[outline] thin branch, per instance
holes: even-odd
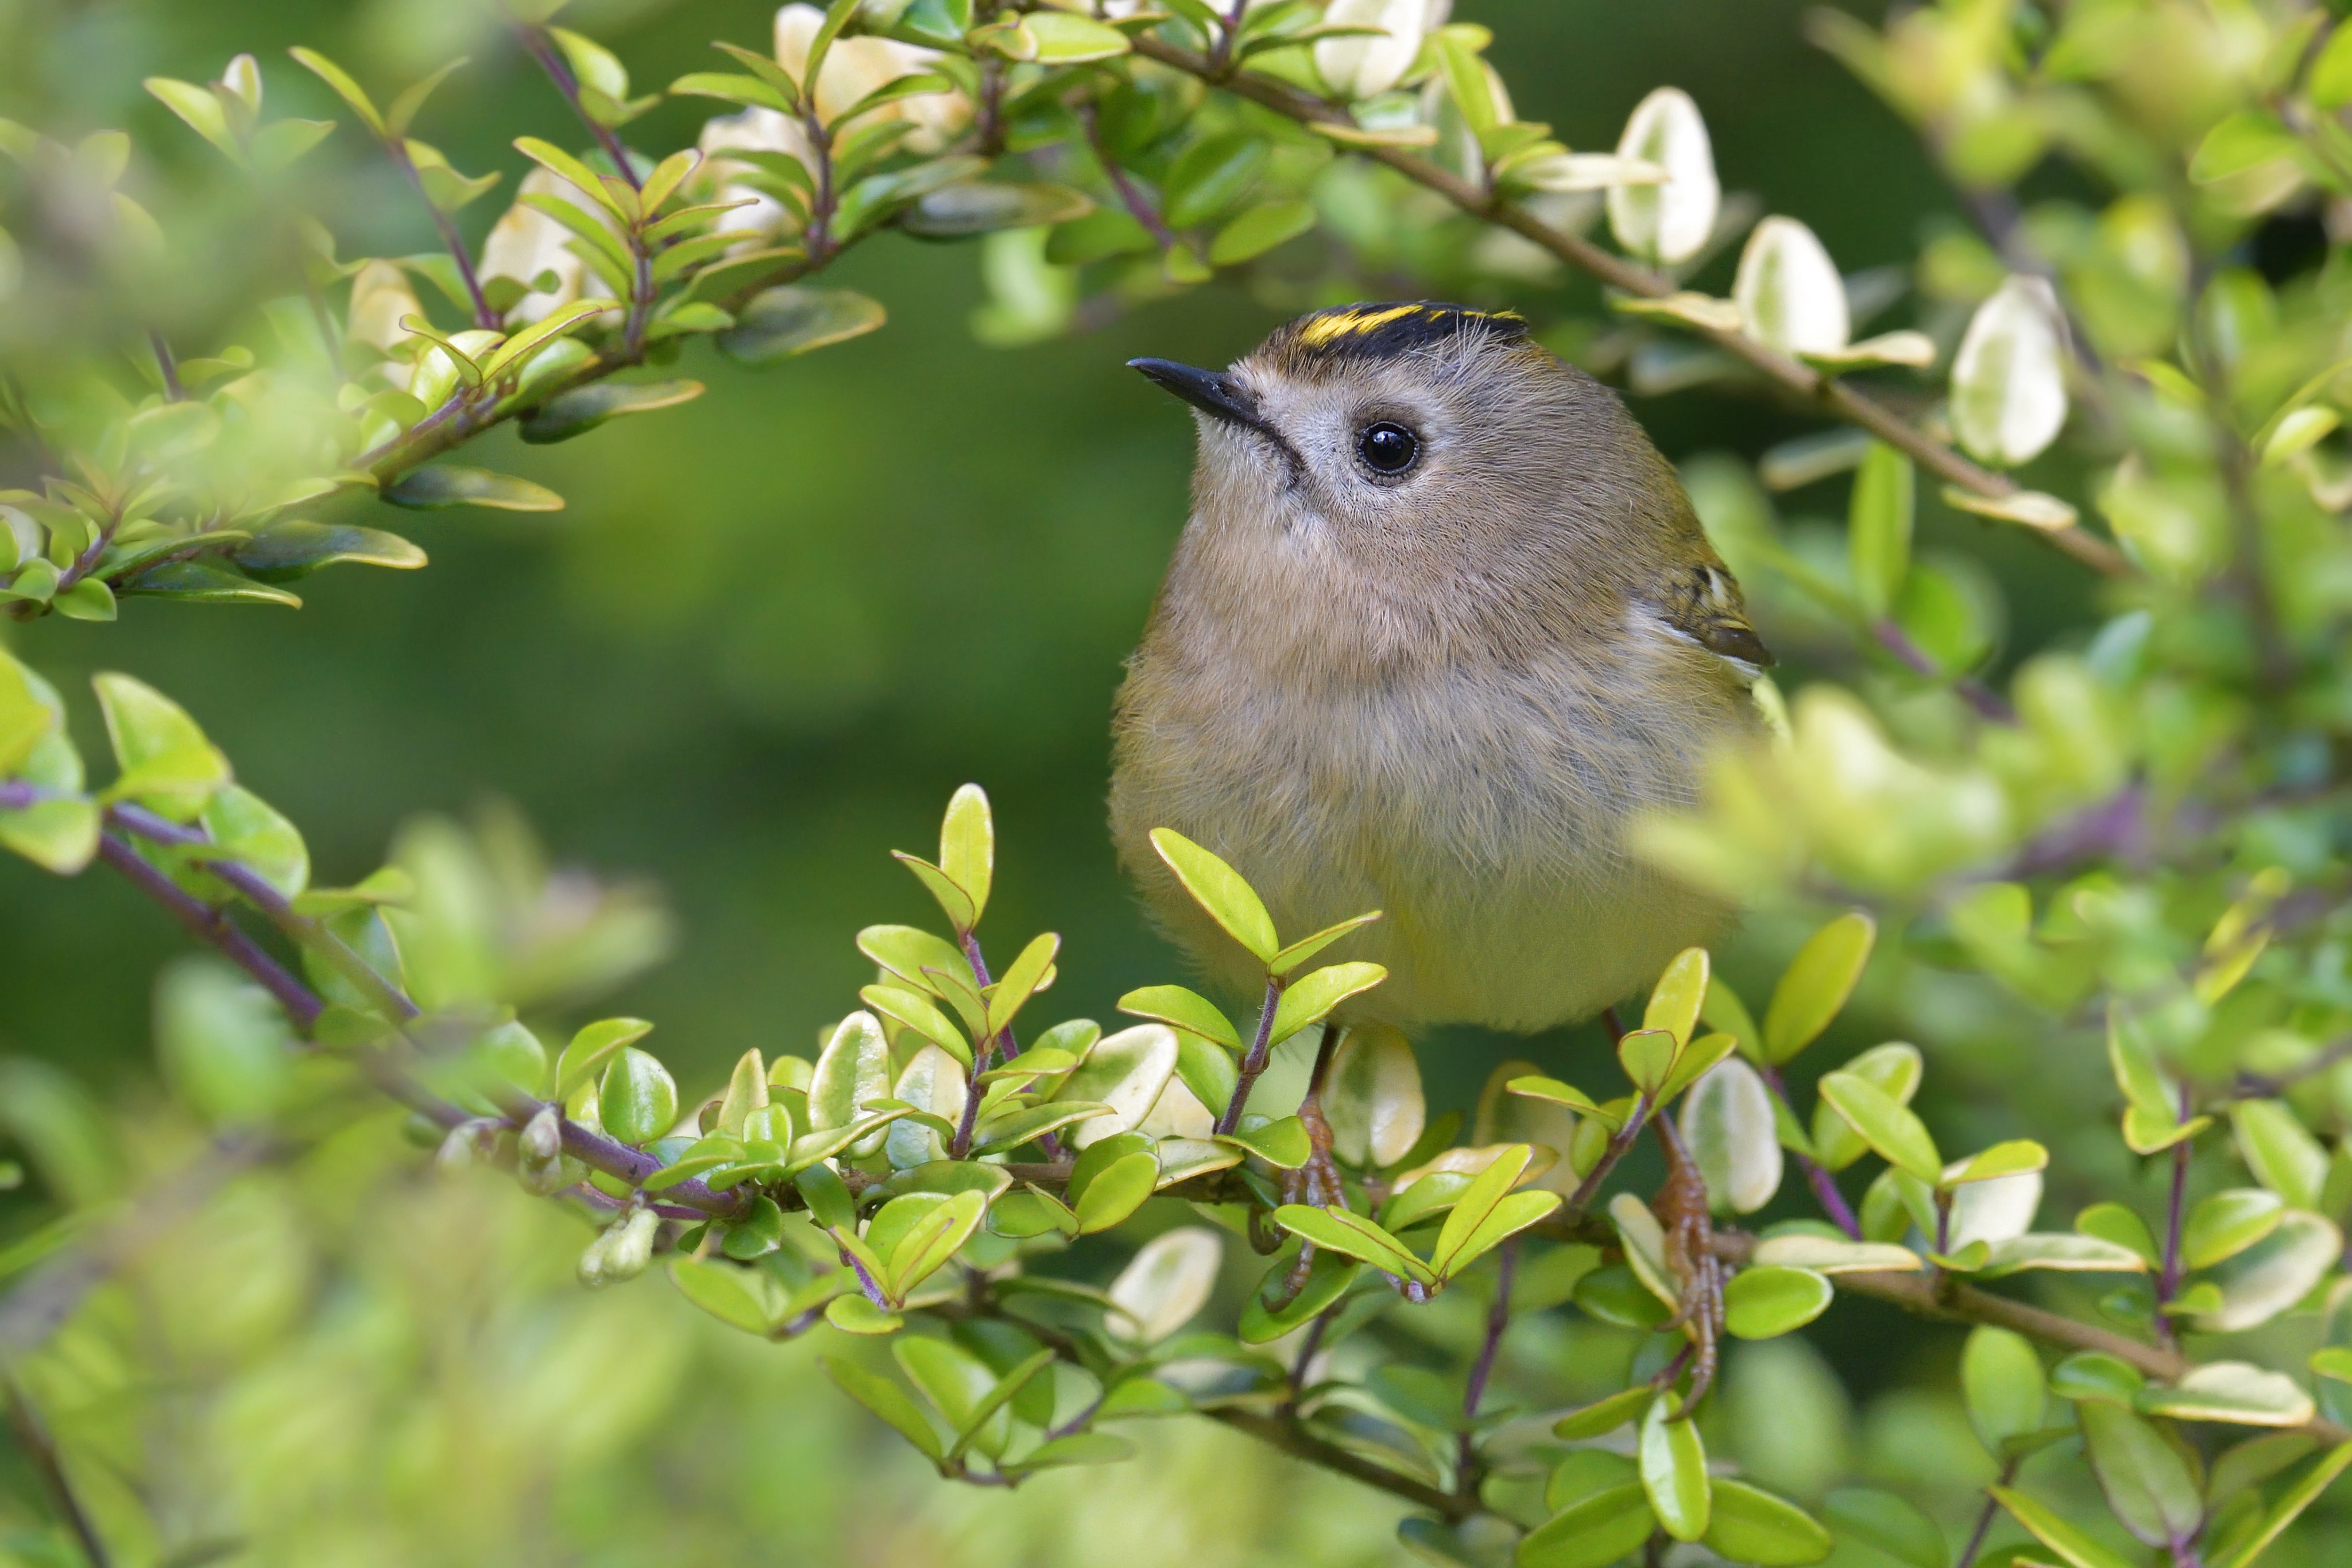
[[[175,402],[184,401],[187,395],[179,377],[176,360],[162,330],[150,329],[149,339],[167,402]]]
[[[403,138],[387,133],[381,141],[387,156],[405,176],[432,217],[446,249],[452,257],[471,303],[475,327],[494,331],[502,329],[502,318],[489,306],[468,248],[451,214],[443,211],[430,197]]]
[[[54,1441],[13,1375],[0,1371],[0,1389],[5,1389],[10,1427],[17,1446],[37,1473],[53,1506],[73,1533],[91,1568],[110,1568],[110,1554],[70,1486]]]
[[[580,84],[563,55],[543,27],[526,24],[516,26],[517,35],[524,48],[539,65],[610,160],[620,177],[634,189],[642,188],[626,150],[614,129],[603,123],[589,113],[583,99]]]
[[[1149,233],[1163,256],[1175,248],[1179,241],[1153,204],[1144,194],[1129,173],[1113,157],[1101,137],[1098,112],[1091,97],[1078,101],[1076,111],[1092,152],[1129,214]]]
[[[1651,1110],[1648,1093],[1644,1091],[1637,1095],[1624,1125],[1612,1134],[1602,1155],[1592,1169],[1581,1181],[1564,1207],[1564,1212],[1573,1215],[1583,1213],[1607,1177],[1638,1137]]]
[[[1465,1428],[1458,1436],[1455,1492],[1475,1500],[1480,1474],[1474,1428],[1487,1382],[1491,1376],[1510,1318],[1510,1299],[1516,1273],[1518,1242],[1517,1236],[1500,1243],[1495,1298],[1488,1310],[1481,1348],[1468,1375],[1463,1405]]]
[[[1386,1468],[1371,1460],[1315,1436],[1292,1414],[1273,1414],[1231,1406],[1204,1410],[1205,1415],[1292,1456],[1389,1492],[1432,1511],[1450,1522],[1458,1522],[1482,1511],[1475,1500],[1465,1499]]]
[[[2155,1345],[1965,1283],[1946,1275],[1938,1280],[1923,1273],[1860,1271],[1830,1276],[1837,1290],[1888,1301],[1921,1315],[1948,1322],[1991,1324],[2069,1350],[2093,1352],[2116,1357],[2158,1383],[2175,1384],[2195,1365],[2177,1349]],[[1717,1231],[1713,1243],[1718,1256],[1730,1263],[1744,1264],[1751,1257],[1756,1238],[1742,1233]],[[2321,1418],[2295,1428],[2329,1446],[2352,1440],[2352,1430]]]
[[[274,957],[229,920],[225,912],[190,894],[142,857],[123,839],[110,831],[100,833],[99,857],[161,905],[197,939],[213,946],[240,967],[278,1001],[299,1030],[307,1034],[325,1008],[322,1000]]]
[[[2187,1200],[2193,1138],[2182,1136],[2174,1143],[2171,1152],[2171,1168],[2161,1267],[2155,1289],[2156,1331],[2161,1343],[2169,1348],[2177,1346],[2177,1334],[2168,1310],[2179,1292],[2185,1272],[2184,1243]],[[2185,1082],[2179,1090],[2179,1117],[2184,1124],[2194,1115],[2194,1088]]]
[[[1906,454],[1937,476],[1974,494],[1998,498],[2019,493],[2015,480],[1983,468],[1857,389],[1738,331],[1692,327],[1695,335],[1744,361],[1795,395],[1839,419],[1859,426]],[[1605,251],[1580,235],[1550,226],[1508,200],[1408,151],[1370,146],[1360,152],[1446,198],[1465,213],[1509,229],[1610,287],[1643,298],[1661,298],[1676,291],[1675,279]],[[1134,52],[1239,95],[1302,124],[1353,125],[1339,110],[1273,78],[1227,70],[1222,63],[1145,33],[1133,38]],[[2105,576],[2134,576],[2137,572],[2114,545],[2075,525],[2032,531]]]
[[[1284,977],[1269,974],[1257,1029],[1251,1047],[1239,1066],[1236,1083],[1227,1107],[1220,1117],[1215,1129],[1220,1135],[1234,1133],[1255,1082],[1266,1068],[1271,1044],[1272,1027],[1285,985]]]
[[[1997,692],[1971,675],[1951,676],[1892,619],[1881,616],[1871,622],[1869,630],[1876,643],[1915,674],[1937,684],[1946,684],[1982,718],[2009,727],[2015,727],[2020,717],[2012,706]]]
[[[320,922],[299,912],[288,898],[256,872],[234,859],[222,856],[205,859],[206,871],[232,887],[291,940],[320,956],[397,1023],[419,1016],[417,1005]],[[108,807],[107,821],[114,826],[152,841],[182,848],[212,849],[211,838],[202,830],[173,822],[147,810],[126,802]]]
[[[1999,1500],[1989,1494],[1963,1551],[1957,1562],[1956,1568],[1971,1568],[2000,1510]],[[2004,1489],[2013,1484],[2020,1460],[2011,1458],[2002,1464],[1996,1485]]]

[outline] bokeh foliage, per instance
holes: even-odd
[[[730,1228],[632,1207],[578,1271],[618,1281],[675,1246],[681,1290],[712,1317],[809,1332],[836,1381],[982,1478],[1141,1453],[1008,1498],[911,1481],[904,1453],[838,1438],[845,1411],[802,1347],[758,1344],[646,1286],[577,1295],[562,1283],[584,1234],[483,1172],[431,1176],[346,1069],[304,1058],[263,998],[215,959],[175,960],[152,989],[154,1077],[123,1064],[143,1032],[158,920],[92,875],[58,886],[12,867],[9,1027],[84,1081],[11,1065],[5,1107],[37,1177],[15,1211],[16,1405],[56,1427],[71,1492],[122,1561],[249,1556],[738,1556],[787,1551],[1072,1561],[1150,1533],[1139,1520],[1233,1531],[1228,1556],[1380,1560],[1399,1508],[1189,1422],[1180,1396],[1328,1466],[1351,1454],[1419,1504],[1411,1549],[1443,1559],[1600,1563],[1655,1530],[1731,1561],[2326,1561],[2341,1239],[2339,189],[2331,24],[2317,9],[2187,4],[1949,5],[1888,19],[1811,16],[1805,26],[1914,123],[1957,194],[1817,62],[1784,82],[1795,19],[1742,14],[1685,37],[1578,7],[1484,6],[1519,114],[1584,154],[1615,141],[1637,91],[1600,43],[1692,89],[1731,192],[1687,247],[1615,206],[1653,176],[1601,159],[1522,180],[1520,208],[1549,234],[1612,235],[1693,291],[1643,307],[1283,122],[1285,83],[1391,96],[1357,111],[1353,143],[1419,149],[1471,180],[1526,156],[1468,29],[1391,67],[1342,36],[1253,57],[1277,83],[1248,105],[1155,77],[1171,118],[1128,101],[1007,124],[1022,183],[971,193],[952,112],[906,164],[946,193],[901,218],[932,238],[992,228],[971,251],[855,250],[819,284],[887,300],[894,329],[752,381],[697,349],[647,411],[554,452],[474,441],[460,460],[517,477],[449,477],[391,427],[439,400],[388,329],[427,298],[446,332],[583,266],[523,215],[478,253],[529,257],[471,298],[447,264],[331,267],[304,210],[337,236],[334,255],[428,254],[396,166],[362,157],[351,110],[282,68],[273,46],[326,41],[373,85],[487,50],[433,102],[431,135],[505,179],[488,204],[413,147],[423,185],[476,240],[522,169],[518,135],[594,157],[580,121],[465,7],[150,17],[131,7],[0,21],[23,37],[11,117],[79,146],[58,186],[89,201],[26,226],[7,360],[39,424],[106,465],[205,452],[199,532],[270,513],[320,468],[338,372],[373,399],[338,460],[373,443],[394,499],[520,505],[566,517],[418,521],[342,497],[331,523],[413,531],[435,554],[425,583],[307,579],[297,627],[131,597],[276,597],[289,568],[411,552],[373,535],[221,537],[208,567],[105,555],[78,596],[26,573],[42,528],[70,578],[84,538],[50,497],[15,529],[13,644],[73,695],[127,667],[186,704],[291,821],[224,789],[204,739],[146,686],[102,682],[114,749],[139,774],[110,817],[188,896],[227,898],[190,818],[259,885],[238,890],[306,952],[282,997],[334,1051],[425,1008],[443,1165],[514,1167],[527,1186],[571,1187],[538,1096],[781,1206],[715,1195]],[[1654,852],[1756,911],[1724,967],[1671,973],[1616,1055],[1601,1042],[1359,1038],[1326,1103],[1347,1187],[1299,1166],[1297,1120],[1231,1128],[1248,1150],[1206,1139],[1255,1019],[1171,989],[1092,828],[1099,713],[1174,520],[1181,456],[1138,394],[1097,395],[1126,344],[1213,360],[1286,308],[1433,292],[1525,308],[1560,350],[1622,382],[1685,469],[1719,545],[1792,666],[1790,739],[1718,772],[1710,815],[1654,826]],[[1354,1289],[1295,1369],[1213,1333],[1172,1339],[1197,1309],[1249,1341],[1287,1325],[1237,1238],[1149,1204],[1108,1238],[1034,1249],[1033,1273],[1109,1286],[1123,1310],[1005,1328],[1002,1303],[860,1355],[815,1316],[886,1330],[927,1278],[827,1248],[845,1193],[791,1176],[792,1134],[938,1093],[952,986],[916,967],[862,998],[891,1020],[831,1027],[904,940],[887,842],[923,844],[937,800],[981,772],[1008,812],[990,942],[1049,925],[1087,936],[1046,998],[1051,1016],[1150,1017],[1071,1075],[1095,1119],[1191,1145],[1074,1170],[1050,1142],[964,1263],[1003,1267],[1018,1238],[1121,1222],[1139,1170],[1320,1243],[1307,1290]],[[677,16],[623,5],[557,19],[619,49],[634,89],[586,37],[532,35],[590,119],[666,151],[692,142],[693,99],[628,97],[714,62]],[[101,348],[288,343],[289,385],[246,399],[270,441],[202,444],[194,415],[111,408],[72,389]],[[1596,1201],[1650,1102],[1689,1092],[1677,1119],[1729,1230]],[[833,292],[754,300],[760,276],[670,319],[757,361],[878,319]],[[155,93],[238,161],[275,162],[310,133],[247,145],[233,99],[347,127],[260,195],[148,99],[137,79],[241,49],[271,65]],[[412,822],[418,800],[525,797],[555,843],[653,868],[687,917],[684,943],[650,894],[551,873],[509,810]],[[1700,1319],[1739,1342],[1695,1423],[1647,1391],[1674,1382],[1664,1301],[1737,1269]],[[113,294],[72,247],[141,223],[103,196],[123,144],[79,140],[109,123],[137,133],[128,187],[172,248]],[[961,1141],[902,1118],[832,1152],[861,1186]],[[1895,444],[1720,392],[1813,386],[1808,361],[1885,402],[1830,406]],[[1125,59],[1103,24],[1046,9],[997,58]],[[299,341],[347,312],[380,337],[416,411],[380,391],[373,354],[303,371]],[[20,1437],[25,1526],[9,1547],[73,1560],[58,1498],[41,1499],[42,1442]],[[1419,5],[1266,8],[1256,23],[1421,26]],[[39,812],[80,789],[58,758],[10,743],[14,783]],[[978,797],[961,794],[940,900],[991,902],[973,883]],[[2020,1319],[1966,1277],[2026,1277],[2060,1320]],[[1433,1199],[1495,1207],[1495,1234],[1411,1228]],[[1485,1153],[1405,1186],[1427,1124]],[[1923,1330],[1862,1296],[2054,1335]],[[615,986],[676,1077],[624,1021],[555,1050]],[[1296,1103],[1311,1029],[1254,1104]],[[306,267],[324,308],[250,312]],[[735,190],[792,206],[797,176],[771,162]],[[37,206],[60,156],[10,133]],[[1260,940],[1241,896],[1194,868],[1244,943]],[[1099,141],[1143,195],[1055,148]],[[1629,131],[1622,154],[1682,167],[1664,132]],[[1174,49],[1219,48],[1213,19],[1150,35]],[[603,332],[607,359],[634,357],[657,317]],[[1409,1261],[1358,1221],[1376,1210],[1419,1245]],[[525,436],[611,410],[577,396]],[[73,822],[31,846],[71,870]]]

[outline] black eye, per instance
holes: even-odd
[[[1364,461],[1377,472],[1389,475],[1401,474],[1412,466],[1419,454],[1419,440],[1409,429],[1391,422],[1380,422],[1367,427],[1359,437],[1359,451]]]

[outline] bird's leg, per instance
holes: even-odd
[[[1321,1108],[1320,1100],[1340,1031],[1338,1025],[1326,1022],[1307,1092],[1297,1113],[1308,1135],[1311,1154],[1298,1171],[1285,1174],[1285,1196],[1287,1201],[1324,1207],[1346,1203],[1341,1182],[1332,1154],[1333,1132]]]
[[[1694,1410],[1710,1387],[1717,1366],[1717,1345],[1724,1322],[1723,1274],[1714,1251],[1706,1186],[1669,1116],[1661,1113],[1652,1124],[1667,1157],[1668,1176],[1652,1206],[1664,1230],[1665,1260],[1681,1292],[1679,1308],[1662,1328],[1685,1328],[1693,1341],[1692,1385],[1683,1409]]]
[[[1320,1097],[1339,1032],[1339,1026],[1326,1022],[1308,1087],[1297,1113],[1309,1136],[1310,1154],[1298,1170],[1284,1174],[1283,1193],[1286,1201],[1317,1207],[1345,1206],[1344,1189],[1331,1153],[1333,1132],[1320,1107]],[[1317,1251],[1312,1244],[1304,1242],[1277,1294],[1280,1300],[1267,1302],[1271,1311],[1287,1305],[1304,1288]]]

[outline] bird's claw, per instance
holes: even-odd
[[[1668,1176],[1653,1206],[1664,1231],[1665,1263],[1677,1282],[1680,1301],[1676,1310],[1660,1328],[1683,1331],[1692,1342],[1689,1350],[1672,1363],[1666,1375],[1671,1382],[1687,1364],[1692,1381],[1682,1409],[1695,1410],[1715,1381],[1725,1318],[1725,1279],[1721,1262],[1715,1253],[1706,1184],[1669,1122],[1663,1117],[1656,1123],[1668,1159]]]

